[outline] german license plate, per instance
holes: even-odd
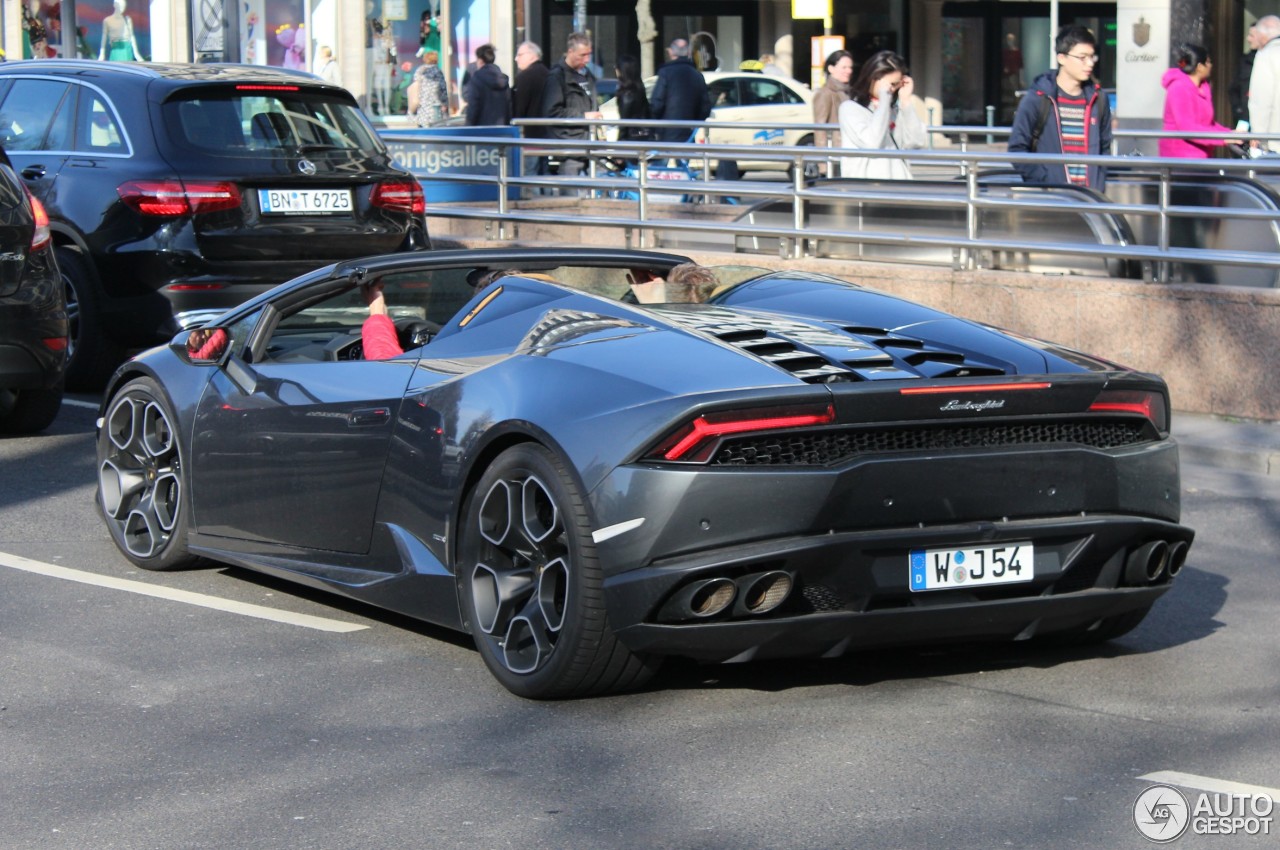
[[[1008,543],[995,547],[924,549],[911,550],[909,556],[909,583],[911,591],[927,591],[1026,582],[1034,579],[1034,546],[1028,542]]]
[[[265,214],[339,214],[352,212],[352,197],[350,189],[259,189],[258,193],[261,211]]]

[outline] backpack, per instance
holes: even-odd
[[[1029,145],[1029,152],[1038,152],[1038,144],[1046,125],[1049,114],[1052,108],[1049,98],[1042,92],[1038,91],[1039,99],[1037,117],[1031,133]]]

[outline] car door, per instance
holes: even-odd
[[[271,544],[355,554],[368,553],[385,464],[400,405],[418,359],[413,354],[385,361],[343,359],[360,355],[360,326],[368,311],[356,290],[347,287],[318,302],[267,309],[248,336],[249,353],[233,343],[229,360],[213,375],[197,408],[191,475],[195,526],[200,533]]]
[[[14,169],[22,178],[30,191],[48,207],[54,194],[54,186],[72,145],[75,96],[74,86],[68,82],[51,79],[21,77],[13,80],[0,106],[0,140],[8,154]]]

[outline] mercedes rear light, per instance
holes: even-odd
[[[376,186],[371,197],[371,202],[374,206],[397,211],[408,212],[414,214],[422,214],[425,210],[425,197],[420,184],[415,181],[382,182]]]
[[[223,181],[183,181],[174,179],[155,181],[129,181],[119,186],[117,191],[120,197],[126,204],[144,215],[163,217],[174,217],[200,213],[207,213],[238,208],[242,202],[241,192],[236,184]]]
[[[47,213],[41,202],[27,190],[27,194],[31,205],[34,224],[30,248],[33,252],[44,248],[51,240],[51,232],[49,220]]]

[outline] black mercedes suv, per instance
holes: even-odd
[[[47,211],[71,314],[71,353],[66,382],[73,389],[98,389],[129,349],[158,343],[276,284],[327,263],[371,254],[429,248],[421,186],[396,164],[349,92],[304,73],[258,66],[153,64],[63,60],[0,63],[0,139],[19,175]]]

